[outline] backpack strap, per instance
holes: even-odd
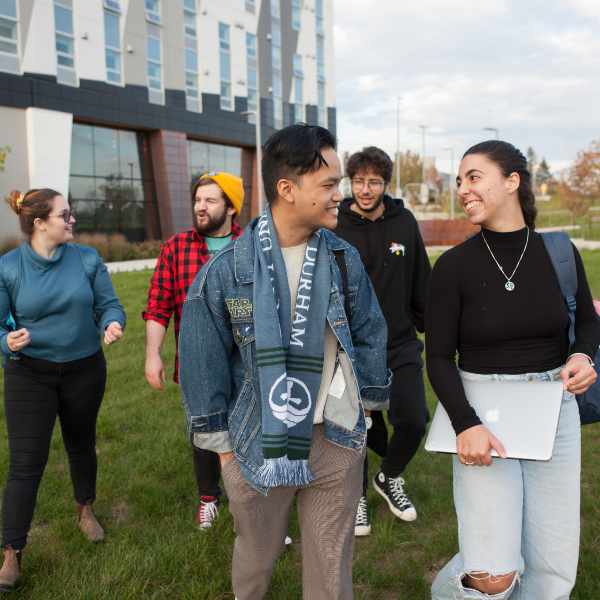
[[[347,268],[345,260],[345,249],[340,249],[338,250],[332,250],[341,275],[344,295],[344,308],[348,322],[349,329],[352,331],[351,324],[351,315],[349,299],[349,290]]]
[[[21,249],[17,248],[2,256],[0,262],[2,277],[6,288],[11,298],[12,311],[15,307],[18,294],[20,289],[21,275]]]
[[[567,353],[568,355],[575,340],[575,318],[576,302],[575,297],[578,287],[576,267],[572,244],[568,234],[564,232],[544,232],[540,234],[553,267],[559,284],[560,290],[567,307],[569,320],[568,335],[568,346]]]
[[[98,255],[95,249],[83,245],[75,244],[74,245],[78,252],[84,268],[84,270],[92,288],[94,284],[97,269],[98,259]]]

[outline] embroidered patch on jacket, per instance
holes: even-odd
[[[230,313],[232,317],[236,318],[245,317],[252,317],[252,303],[247,299],[226,299],[226,304]]]
[[[396,243],[392,243],[392,246],[388,249],[392,252],[390,253],[396,253],[394,254],[399,255],[400,251],[404,257],[405,253],[405,246],[401,244]]]

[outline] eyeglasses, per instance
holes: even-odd
[[[57,215],[47,215],[50,217],[62,217],[65,223],[69,223],[71,218],[75,218],[75,210],[72,210],[68,211],[64,211],[61,213]]]
[[[387,183],[383,181],[373,180],[366,182],[357,178],[356,180],[351,180],[352,188],[356,192],[360,191],[364,188],[365,184],[371,192],[376,193],[380,192],[382,188]]]

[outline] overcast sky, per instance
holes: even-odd
[[[448,147],[454,148],[455,170],[464,150],[490,136],[482,130],[487,125],[499,129],[501,139],[511,142],[524,151],[530,146],[555,169],[567,166],[579,151],[600,137],[600,0],[333,0],[334,13],[337,125],[340,152],[358,150],[367,145],[378,145],[392,155],[396,150],[397,138],[396,111],[397,97],[401,96],[401,149],[421,152],[421,125],[429,126],[426,135],[426,156],[435,156],[438,169],[449,172],[450,164]]]

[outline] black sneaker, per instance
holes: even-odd
[[[358,507],[357,512],[355,523],[355,536],[368,536],[371,532],[371,526],[368,511],[366,496],[362,495],[360,499]]]
[[[417,517],[417,512],[402,487],[405,482],[402,477],[390,478],[386,477],[382,471],[379,471],[373,479],[374,488],[379,493],[387,500],[390,509],[392,513],[401,519],[407,521],[414,521]]]

